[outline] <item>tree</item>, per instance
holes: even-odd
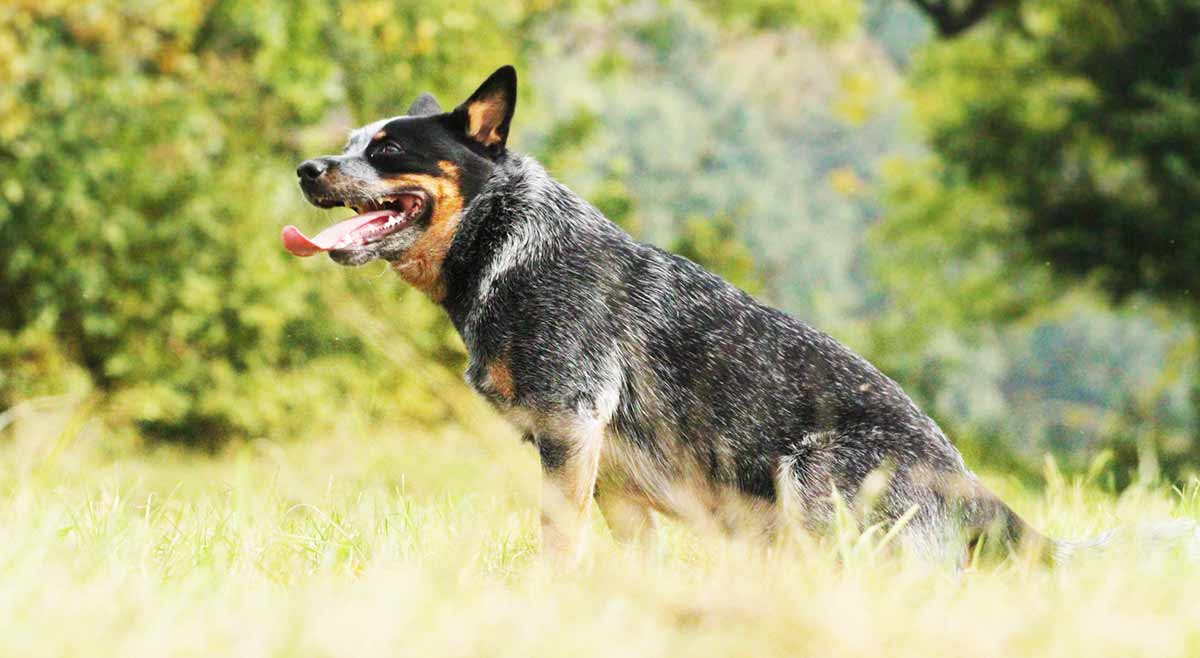
[[[999,9],[1017,6],[1017,0],[911,0],[928,17],[943,38],[955,37],[983,20],[990,14]]]
[[[935,276],[950,287],[943,300],[910,305],[920,317],[947,317],[966,332],[983,331],[981,321],[1008,323],[1082,308],[1077,300],[1094,290],[1123,305],[1130,316],[1152,319],[1170,334],[1181,317],[1195,321],[1199,307],[1193,294],[1200,282],[1200,40],[1200,3],[1190,0],[1087,2],[1082,0],[1050,0],[1026,3],[956,39],[931,43],[918,58],[910,77],[916,113],[933,154],[894,167],[888,219],[880,232],[894,256],[909,250],[905,264],[891,263],[890,282],[909,287],[907,299],[921,299],[920,282]],[[1145,387],[1122,395],[1122,422],[1104,424],[1108,431],[1143,436],[1124,464],[1145,457],[1147,441],[1170,447],[1165,469],[1175,475],[1200,449],[1195,437],[1179,442],[1175,427],[1195,427],[1194,412],[1186,418],[1165,410],[1166,384],[1147,381]],[[1179,382],[1178,362],[1195,363],[1195,339],[1182,337],[1175,348],[1148,345],[1147,352],[1171,360],[1159,379]]]
[[[916,78],[917,87],[927,93],[937,89],[955,89],[951,102],[933,103],[925,118],[933,148],[944,159],[950,175],[960,175],[967,184],[990,190],[1014,215],[1013,238],[1027,244],[1029,261],[1046,262],[1066,280],[1092,279],[1119,300],[1139,291],[1186,308],[1195,306],[1194,291],[1200,290],[1200,39],[1200,1],[1090,3],[1069,0],[1030,9],[1022,30],[998,22],[968,47],[935,47]]]

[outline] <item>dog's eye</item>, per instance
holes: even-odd
[[[397,144],[393,142],[385,142],[382,143],[374,149],[374,155],[399,155],[402,151],[401,147]]]

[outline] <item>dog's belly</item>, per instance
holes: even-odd
[[[678,519],[701,530],[717,531],[726,534],[763,534],[775,527],[779,519],[777,507],[774,502],[746,495],[732,487],[713,481],[690,459],[681,454],[671,461],[660,460],[617,434],[608,432],[601,452],[597,488],[599,495],[619,495],[647,505],[659,512]]]

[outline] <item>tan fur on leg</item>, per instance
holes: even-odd
[[[543,474],[541,524],[543,558],[557,568],[570,569],[576,566],[582,557],[588,535],[592,499],[596,481],[602,435],[599,424],[594,421],[577,423],[574,419],[568,422],[555,423],[552,432],[546,432],[537,438],[542,455]],[[562,451],[552,457],[553,451]]]
[[[658,521],[649,505],[634,498],[609,491],[601,490],[596,497],[597,503],[614,538],[618,543],[635,546],[647,554],[656,554],[659,548],[659,538]]]

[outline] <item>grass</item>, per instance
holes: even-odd
[[[533,451],[492,421],[481,420],[474,432],[451,430],[433,434],[360,430],[293,444],[248,443],[211,457],[167,449],[116,448],[97,428],[50,415],[25,419],[7,430],[0,454],[0,654],[4,656],[503,656],[1015,656],[1186,656],[1200,654],[1200,567],[1173,551],[1117,550],[1053,570],[1015,562],[958,574],[877,551],[880,534],[859,534],[849,527],[822,545],[798,543],[764,549],[691,533],[668,524],[666,556],[650,560],[617,548],[597,521],[591,556],[579,572],[565,577],[548,575],[536,562],[538,472]],[[1118,524],[1198,515],[1197,494],[1145,486],[1116,497],[1086,482],[1050,473],[1043,491],[1025,491],[1003,478],[988,478],[1032,523],[1058,537],[1085,537]]]

